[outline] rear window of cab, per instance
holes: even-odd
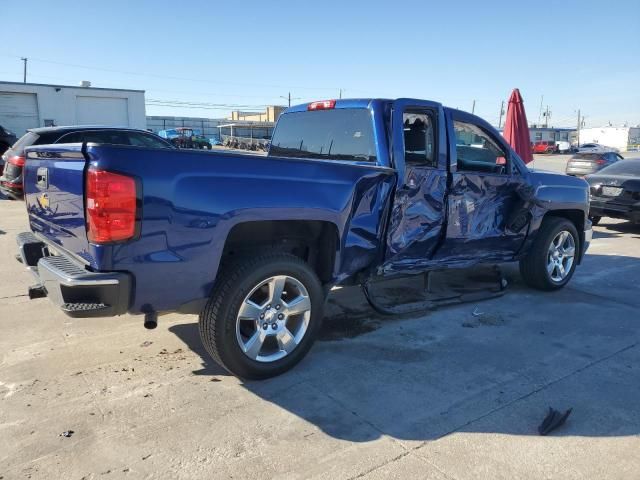
[[[282,115],[279,120],[272,139],[269,154],[271,156],[353,161],[360,162],[376,162],[376,151],[373,130],[372,118],[368,109],[358,108],[342,109],[333,109],[287,113]]]

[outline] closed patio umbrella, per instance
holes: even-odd
[[[531,148],[529,129],[523,102],[519,89],[515,88],[512,93],[508,103],[508,107],[507,111],[503,136],[506,140],[525,163],[530,163],[533,159]]]

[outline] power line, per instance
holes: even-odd
[[[187,81],[214,84],[226,84],[242,86],[248,86],[286,89],[290,88],[294,89],[317,90],[331,90],[335,91],[337,87],[284,86],[280,85],[249,83],[239,82],[235,80],[217,80],[199,79],[167,75],[149,73],[133,72],[124,70],[120,70],[101,67],[54,61],[39,58],[31,57],[31,61],[84,69],[144,77],[170,79],[172,80]],[[7,57],[22,58],[16,55],[6,54],[0,54]]]

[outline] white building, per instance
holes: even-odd
[[[146,129],[145,99],[143,90],[131,90],[96,88],[90,87],[90,82],[82,82],[82,86],[71,86],[10,82],[0,81],[0,124],[20,136],[29,128],[69,125],[98,125],[121,126]]]
[[[580,144],[591,143],[597,143],[608,147],[612,147],[622,151],[637,149],[640,144],[640,127],[620,127],[606,126],[608,127],[588,128],[580,129],[579,138]]]

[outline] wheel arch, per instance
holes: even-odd
[[[231,261],[236,257],[265,249],[290,253],[306,261],[314,270],[324,285],[330,283],[334,277],[336,269],[336,260],[339,254],[340,243],[338,226],[332,222],[324,220],[253,220],[235,224],[229,231],[225,241],[221,259],[221,263]]]

